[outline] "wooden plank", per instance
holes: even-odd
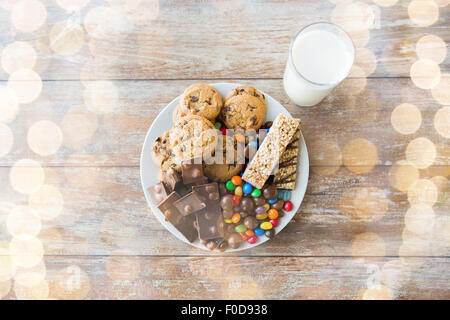
[[[52,257],[45,257],[46,273],[46,282],[37,286],[45,290],[35,290],[15,284],[6,298],[22,298],[34,295],[56,299],[233,299],[365,299],[369,298],[400,299],[449,299],[450,258],[407,258],[403,259],[381,258],[319,258],[315,257],[295,258],[269,257],[265,258],[249,257],[139,257],[121,256],[99,257]]]
[[[125,8],[118,6],[108,9],[103,19],[98,8],[109,5],[100,0],[92,0],[79,14],[67,12],[58,6],[54,0],[40,1],[46,6],[47,16],[45,25],[34,33],[20,33],[12,26],[11,15],[8,10],[1,10],[2,24],[0,30],[2,37],[0,44],[3,48],[15,40],[29,40],[36,48],[38,59],[36,67],[43,79],[76,80],[81,78],[106,79],[195,79],[281,78],[284,70],[290,41],[302,27],[317,21],[331,21],[351,27],[355,43],[359,46],[368,47],[357,56],[357,64],[374,77],[408,77],[411,65],[416,59],[415,44],[424,33],[437,35],[446,43],[450,38],[450,32],[445,24],[450,10],[448,6],[439,8],[436,21],[425,29],[413,23],[408,14],[409,1],[400,1],[392,7],[379,7],[370,0],[358,1],[363,4],[356,8],[341,6],[337,9],[331,1],[255,1],[160,1],[156,19],[152,20],[152,8],[137,9],[146,12],[148,20],[142,25],[133,25],[127,17]],[[49,42],[49,35],[54,25],[68,19],[80,23],[85,29],[79,47],[73,39],[80,39],[69,33],[58,38],[52,37]],[[49,43],[57,44],[56,38],[63,48],[75,48],[75,53],[67,56],[59,55],[60,49],[53,53]],[[442,72],[449,72],[449,61],[448,57],[440,66]],[[1,79],[7,79],[8,75],[2,70]]]
[[[239,253],[239,255],[269,256],[274,254],[282,256],[351,256],[356,255],[379,256],[448,256],[450,252],[448,210],[448,185],[440,189],[432,217],[427,220],[405,220],[406,213],[410,206],[407,195],[390,187],[389,167],[377,167],[367,174],[357,175],[343,168],[333,174],[324,176],[312,173],[305,198],[293,221],[273,240],[253,249]],[[156,219],[148,208],[140,184],[138,168],[122,167],[59,167],[45,169],[45,183],[57,189],[50,191],[52,202],[39,206],[41,214],[54,219],[43,221],[39,236],[47,254],[76,255],[105,255],[116,249],[125,248],[136,254],[151,255],[207,255],[211,252],[194,248],[176,239]],[[11,237],[5,224],[9,206],[29,204],[29,196],[17,194],[8,183],[9,168],[0,168],[2,191],[0,198],[0,239],[9,241]],[[39,193],[31,198],[46,199],[45,195]],[[421,178],[432,178],[436,173],[427,176],[424,172]],[[60,197],[63,201],[60,212],[58,206]],[[31,201],[32,206],[43,202]],[[211,254],[223,255],[219,251]]]
[[[138,166],[142,146],[146,132],[160,111],[173,99],[183,92],[184,88],[197,81],[177,80],[175,81],[135,81],[89,82],[91,87],[97,91],[97,104],[93,105],[89,99],[85,100],[86,89],[80,81],[45,81],[42,95],[35,101],[28,105],[20,105],[16,120],[7,125],[12,129],[14,143],[12,149],[8,154],[0,158],[0,166],[11,166],[16,161],[22,158],[33,158],[45,166]],[[360,138],[370,141],[376,148],[377,156],[373,160],[375,165],[390,165],[396,161],[405,159],[405,151],[410,141],[421,136],[431,140],[437,150],[434,165],[449,166],[448,140],[438,134],[434,127],[433,120],[437,110],[441,107],[433,98],[429,92],[415,87],[409,79],[349,79],[342,84],[318,106],[313,108],[300,108],[291,103],[285,94],[280,80],[240,80],[235,82],[250,84],[265,91],[283,104],[294,116],[302,119],[303,131],[309,150],[313,165],[335,166],[338,158],[343,154],[349,141]],[[30,127],[38,120],[49,120],[55,122],[61,128],[63,136],[63,144],[56,153],[48,156],[39,156],[28,147],[27,134]],[[396,132],[391,123],[391,112],[401,103],[412,103],[420,110],[422,119],[420,127],[414,134],[403,135]],[[79,105],[87,105],[97,109],[111,111],[104,114],[80,111]],[[318,156],[328,148],[332,154],[319,161]],[[118,98],[106,99],[118,93]],[[350,147],[348,157],[353,152]]]

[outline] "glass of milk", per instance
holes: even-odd
[[[349,36],[340,28],[333,24],[325,22],[319,22],[307,26],[300,31],[291,42],[289,54],[283,80],[285,92],[294,103],[300,106],[313,106],[317,104],[338,84],[348,75],[354,62],[355,50],[354,46]]]

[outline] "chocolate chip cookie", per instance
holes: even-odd
[[[234,89],[228,93],[224,100],[225,104],[227,102],[226,101],[232,97],[239,95],[246,95],[246,94],[254,96],[260,100],[262,104],[266,104],[266,102],[265,95],[255,88],[250,86],[244,86],[246,85],[242,86],[239,86]]]
[[[177,158],[176,154],[172,150],[172,143],[171,138],[172,130],[167,130],[169,131],[164,132],[161,136],[156,139],[152,146],[152,159],[156,165],[160,167],[164,171],[172,168],[178,171],[181,169],[181,160]]]
[[[182,95],[179,103],[177,107],[178,111],[174,112],[174,120],[178,120],[180,117],[188,115],[199,115],[213,122],[220,112],[223,105],[223,99],[219,92],[213,87],[207,84],[200,83],[189,86]]]
[[[261,100],[261,97],[257,97],[249,94],[240,94],[231,96],[227,99],[221,113],[221,118],[227,128],[237,130],[241,129],[246,130],[252,129],[257,130],[260,128],[266,115],[266,110],[267,106],[264,98],[264,104]]]
[[[215,159],[207,162],[213,162],[214,163],[208,164],[203,164],[203,170],[204,174],[213,181],[224,182],[228,181],[232,177],[238,175],[243,169],[244,165],[244,161],[243,146],[239,151],[237,145],[234,141],[234,138],[229,136],[220,136],[219,139],[219,145],[222,141],[222,148],[217,147],[216,151],[217,155],[216,159],[218,163],[212,161]],[[228,158],[227,155],[227,149],[228,151]],[[220,159],[217,157],[221,157]]]

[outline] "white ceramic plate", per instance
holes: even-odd
[[[171,129],[172,125],[172,114],[181,97],[179,96],[168,104],[159,114],[152,124],[147,133],[142,150],[140,162],[140,169],[141,181],[143,189],[147,202],[153,213],[162,225],[169,231],[179,239],[193,246],[206,250],[209,250],[201,244],[199,240],[191,243],[174,227],[170,223],[166,221],[161,211],[153,204],[147,191],[148,187],[157,183],[157,177],[159,169],[154,163],[151,158],[151,148],[154,141],[165,131]],[[303,135],[301,135],[300,144],[300,156],[297,167],[297,178],[296,187],[291,194],[291,200],[294,206],[293,210],[286,213],[284,217],[280,219],[280,225],[275,229],[277,234],[287,225],[299,208],[304,197],[307,185],[309,173],[309,163],[307,150]],[[292,115],[277,101],[264,92],[267,102],[267,112],[265,121],[273,121],[279,113],[291,116]],[[224,98],[228,92],[241,84],[229,83],[210,84],[215,87]],[[262,235],[255,244],[250,244],[244,241],[238,249],[227,249],[227,251],[238,251],[248,249],[260,245],[269,239]]]

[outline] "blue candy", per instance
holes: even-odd
[[[255,140],[253,140],[249,142],[248,145],[248,146],[253,147],[256,149],[257,149],[258,145],[257,141]]]
[[[264,234],[264,230],[259,227],[258,227],[254,229],[254,233],[259,236],[262,236]]]
[[[291,191],[289,190],[284,190],[284,191],[282,198],[284,202],[285,200],[285,202],[291,199]]]
[[[266,130],[267,134],[270,130],[270,128],[267,128]]]
[[[278,199],[276,196],[275,198],[267,201],[270,205],[271,204],[275,203]]]
[[[243,187],[243,193],[246,194],[250,194],[252,192],[253,188],[251,184],[247,183],[245,183]]]

